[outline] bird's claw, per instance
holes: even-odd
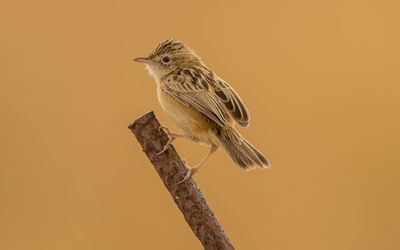
[[[162,150],[159,152],[155,154],[158,155],[159,155],[163,153],[168,149],[169,149],[169,148],[172,143],[173,139],[170,138],[168,142],[167,141],[166,145],[164,145]]]
[[[185,159],[181,159],[182,163],[184,164],[187,169],[187,171],[185,177],[180,181],[175,184],[179,184],[185,182],[191,178],[189,177],[191,177],[198,171],[200,166],[198,165],[194,167],[190,168],[187,163]]]
[[[160,132],[163,131],[167,134],[170,135],[171,133],[171,132],[168,127],[161,125],[160,125],[158,129]]]
[[[181,159],[182,163],[183,163],[187,170],[185,177],[180,181],[175,184],[179,184],[185,182],[193,175],[192,173],[192,169],[189,167],[188,166],[187,161],[185,159]]]
[[[170,146],[176,137],[174,136],[173,135],[171,131],[170,131],[168,127],[161,125],[160,126],[158,129],[160,132],[161,130],[164,131],[169,137],[169,138],[168,142],[164,145],[162,150],[159,152],[155,154],[158,155],[159,155],[166,151]]]

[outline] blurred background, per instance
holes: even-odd
[[[131,120],[152,109],[161,122],[176,131],[177,127],[161,109],[156,98],[155,83],[141,64],[132,62],[132,58],[147,55],[160,41],[171,37],[183,41],[196,51],[208,66],[237,90],[251,112],[251,126],[239,131],[270,159],[273,167],[269,170],[243,171],[232,162],[224,151],[219,150],[196,175],[195,179],[234,245],[240,249],[399,249],[400,201],[399,167],[400,119],[400,50],[399,15],[400,5],[398,1],[227,1],[57,1],[5,1],[0,4],[0,115],[0,250],[54,249],[202,249],[134,137],[127,128]],[[174,143],[181,156],[193,166],[209,149],[182,139]]]

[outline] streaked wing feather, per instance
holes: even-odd
[[[250,119],[249,111],[248,110],[239,96],[231,86],[222,80],[218,78],[218,84],[213,90],[215,94],[222,102],[229,113],[241,127],[246,127],[249,125]]]
[[[189,105],[195,108],[218,124],[222,126],[226,125],[227,121],[227,114],[225,110],[216,96],[203,86],[201,84],[197,84],[186,77],[181,75],[179,77],[173,74],[169,76],[161,83],[161,87],[179,101],[185,105]]]

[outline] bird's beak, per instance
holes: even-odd
[[[140,57],[132,59],[136,62],[146,63],[147,64],[152,62],[152,60],[150,58],[146,57]]]

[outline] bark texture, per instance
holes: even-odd
[[[148,158],[149,159],[180,210],[193,232],[201,242],[205,249],[234,249],[234,248],[210,207],[208,205],[200,190],[192,178],[185,182],[179,184],[175,184],[184,178],[187,170],[173,146],[172,146],[160,155],[156,155],[168,141],[168,136],[164,131],[159,129],[160,125],[153,112],[151,111],[138,118],[129,125],[129,129],[133,132]]]

